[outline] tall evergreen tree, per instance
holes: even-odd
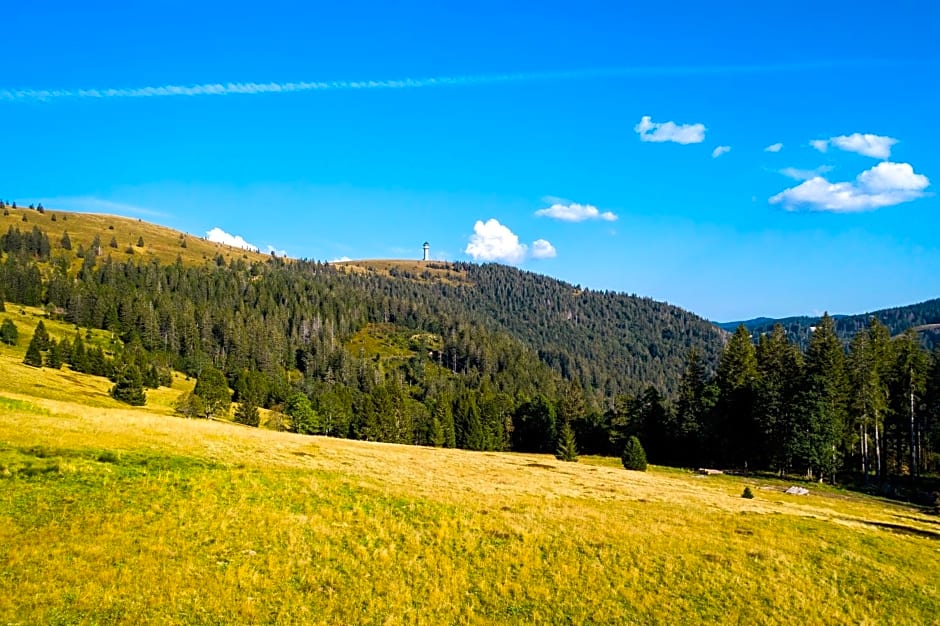
[[[24,360],[23,362],[27,365],[35,367],[42,367],[43,363],[43,359],[41,351],[43,342],[38,333],[34,332],[27,349]]]
[[[875,475],[881,478],[881,435],[883,431],[884,417],[888,407],[888,386],[883,377],[885,370],[885,357],[889,348],[887,330],[876,318],[872,317],[868,328],[859,330],[852,340],[847,361],[847,371],[851,391],[849,406],[850,416],[855,429],[851,440],[856,438],[861,472],[867,481],[874,460]]]
[[[146,402],[146,396],[143,386],[142,376],[138,367],[134,364],[126,364],[116,374],[116,383],[110,391],[110,395],[117,400],[135,406],[143,406]]]
[[[827,477],[835,483],[835,474],[841,463],[847,416],[847,385],[844,348],[836,333],[832,318],[825,314],[813,333],[806,352],[802,400],[801,404],[802,418],[800,426],[805,434],[801,454],[803,463],[810,477],[817,473],[820,478]]]
[[[44,322],[40,319],[34,331],[33,339],[38,341],[39,349],[42,350],[47,350],[50,338],[46,329]]]
[[[680,380],[675,416],[670,433],[671,449],[669,456],[670,463],[684,465],[698,465],[703,459],[713,457],[712,453],[704,454],[703,445],[709,438],[709,430],[708,417],[713,406],[713,392],[710,388],[710,383],[705,364],[697,350],[693,349],[688,354],[686,367]]]
[[[559,433],[556,447],[555,456],[560,460],[568,462],[576,462],[578,456],[576,440],[574,431],[568,421],[563,421]]]
[[[796,400],[800,387],[802,356],[798,348],[790,342],[783,327],[778,323],[768,335],[762,335],[757,348],[758,378],[755,402],[759,437],[763,449],[762,465],[775,469],[783,476],[793,468],[794,458],[799,449],[798,439],[802,436],[797,419],[798,406]]]
[[[923,468],[923,456],[922,451],[924,423],[922,412],[927,384],[928,364],[927,354],[921,350],[916,332],[910,329],[894,340],[895,348],[894,374],[890,386],[890,399],[892,418],[892,432],[895,443],[895,462],[898,473],[902,473],[902,468],[906,463],[909,474],[913,477],[919,476]]]
[[[62,354],[59,347],[59,343],[50,338],[48,351],[45,360],[45,366],[51,369],[60,369],[63,363]]]
[[[714,437],[711,446],[717,459],[722,462],[747,467],[759,454],[755,412],[755,401],[758,373],[756,350],[748,330],[742,323],[727,344],[719,360],[716,381],[718,398],[714,413]]]
[[[14,322],[6,317],[0,326],[0,342],[12,346],[16,345],[18,338],[18,330]]]

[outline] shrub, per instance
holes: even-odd
[[[648,465],[645,451],[639,439],[635,436],[631,436],[626,444],[622,454],[622,462],[625,468],[629,470],[642,471],[646,471]]]
[[[741,497],[747,499],[753,499],[754,495],[752,491],[749,486],[745,486],[745,487],[742,493]]]

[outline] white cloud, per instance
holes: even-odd
[[[913,191],[921,191],[928,187],[930,182],[926,176],[914,173],[912,166],[907,163],[896,163],[885,161],[860,174],[857,179],[860,185],[872,192],[887,192],[896,190]]]
[[[608,211],[602,212],[596,207],[592,205],[584,205],[576,203],[554,203],[550,207],[542,209],[536,211],[534,215],[548,217],[562,221],[575,222],[580,222],[588,220],[594,220],[613,221],[617,220],[617,216],[612,212]]]
[[[827,140],[813,140],[809,144],[821,152],[826,152],[829,144],[842,150],[880,159],[889,159],[892,146],[899,142],[892,137],[869,134],[853,133],[855,134],[831,137]]]
[[[640,121],[634,128],[635,132],[639,134],[641,141],[648,142],[672,142],[683,144],[701,143],[704,139],[706,128],[702,123],[690,124],[677,124],[672,121],[661,123],[653,123],[650,116],[643,116]]]
[[[278,249],[274,246],[267,244],[266,247],[268,254],[273,253],[277,256],[282,258],[288,256],[286,250]]]
[[[807,180],[815,177],[823,173],[831,171],[833,167],[828,165],[824,165],[813,169],[807,170],[790,167],[784,168],[778,171],[783,175],[796,180]]]
[[[783,143],[778,142],[770,145],[764,148],[764,152],[769,152],[776,153],[781,151],[783,147]]]
[[[474,234],[470,237],[470,241],[464,252],[476,260],[489,261],[501,261],[512,264],[519,264],[526,258],[527,246],[520,243],[517,235],[497,220],[491,218],[485,222],[478,220],[474,226]]]
[[[338,258],[336,258],[331,260],[330,263],[342,263],[352,261],[351,257],[346,256],[342,256]]]
[[[926,176],[915,173],[912,166],[907,163],[882,162],[858,175],[854,182],[844,182],[832,183],[820,176],[815,176],[770,198],[770,204],[781,204],[790,211],[805,206],[813,210],[837,212],[858,212],[891,206],[923,197],[930,182]]]
[[[532,243],[532,252],[531,254],[533,258],[540,259],[553,258],[557,256],[557,251],[553,245],[548,241],[544,239],[538,239]]]
[[[233,235],[226,232],[219,227],[215,227],[206,233],[206,237],[209,241],[219,243],[238,248],[259,252],[259,247],[249,243],[242,237],[238,235]]]
[[[713,158],[717,158],[726,153],[731,151],[731,147],[724,145],[719,145],[713,150],[712,155]]]

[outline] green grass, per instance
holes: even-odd
[[[0,623],[72,624],[205,623],[365,624],[702,623],[920,624],[933,622],[940,611],[940,563],[936,560],[940,520],[912,507],[831,489],[812,489],[809,497],[786,496],[772,478],[706,477],[655,467],[644,473],[623,471],[617,458],[581,457],[580,463],[562,463],[549,456],[468,452],[308,437],[170,416],[169,403],[191,383],[178,379],[152,408],[88,404],[86,394],[64,399],[41,388],[31,395],[1,388],[20,365],[0,362],[0,467]],[[752,486],[754,500],[740,498],[744,485]]]

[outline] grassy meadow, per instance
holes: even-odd
[[[7,313],[23,323],[18,347],[0,346],[0,624],[265,623],[304,624],[578,623],[919,624],[934,622],[940,613],[940,519],[913,507],[819,486],[803,497],[781,493],[787,483],[727,476],[700,477],[680,470],[653,468],[647,473],[625,472],[616,459],[584,458],[571,465],[548,456],[435,449],[311,437],[172,416],[171,404],[193,382],[177,378],[172,387],[148,392],[148,406],[132,409],[108,397],[109,381],[63,371],[36,370],[21,364],[33,313],[9,305]],[[754,500],[740,498],[744,485],[753,488]],[[75,331],[47,323],[52,334]]]
[[[137,219],[111,215],[60,211],[53,208],[46,208],[44,213],[21,207],[0,211],[0,233],[6,233],[9,228],[15,228],[24,233],[29,233],[35,225],[48,234],[54,256],[64,252],[60,247],[61,238],[67,232],[72,244],[72,258],[80,245],[87,249],[97,234],[101,244],[102,254],[122,261],[128,258],[157,259],[163,264],[174,263],[179,256],[185,264],[196,265],[214,261],[220,253],[228,263],[233,259],[241,258],[247,261],[268,259],[268,255],[240,249],[209,241],[198,235],[190,235],[162,226]],[[118,245],[115,249],[109,246],[112,236],[116,239]],[[73,266],[80,266],[81,259],[73,258]],[[142,237],[144,244],[141,248],[136,245]]]

